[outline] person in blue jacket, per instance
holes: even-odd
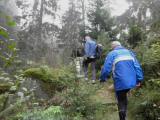
[[[137,59],[136,58],[135,54],[131,51],[123,47],[119,41],[113,41],[111,45],[113,50],[108,54],[105,60],[105,62],[101,72],[100,81],[101,82],[105,82],[106,80],[109,76],[111,71],[112,71],[112,75],[114,82],[114,88],[115,90],[118,103],[119,115],[120,120],[126,120],[127,104],[127,91],[128,93],[131,89],[137,87],[135,86],[140,86],[140,84],[143,79],[143,73],[139,63]]]
[[[84,53],[84,59],[83,64],[85,76],[85,80],[88,80],[88,66],[91,62],[92,70],[92,83],[95,83],[96,77],[96,67],[95,69],[96,63],[96,49],[97,45],[95,41],[89,36],[86,36],[85,38]]]

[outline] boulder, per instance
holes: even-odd
[[[4,93],[9,91],[12,85],[9,83],[0,83],[0,94]]]

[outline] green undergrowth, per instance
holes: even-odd
[[[16,119],[21,120],[67,120],[67,118],[64,114],[63,112],[63,108],[59,106],[50,106],[49,108],[45,109],[38,109],[40,110],[36,109],[31,111],[29,111],[25,113],[18,114],[15,118],[15,120],[18,120]]]
[[[118,120],[118,111],[116,101],[114,95],[114,91],[109,89],[113,81],[109,80],[106,84],[100,84],[97,80],[96,84],[92,84],[82,79],[77,78],[75,70],[71,67],[64,67],[55,69],[44,66],[33,68],[28,69],[24,72],[24,76],[27,77],[42,81],[42,86],[47,86],[48,92],[52,92],[53,87],[56,91],[53,97],[58,96],[57,98],[59,102],[55,104],[56,99],[54,99],[53,103],[49,103],[48,107],[41,106],[40,109],[32,109],[20,114],[21,120],[32,120],[33,117],[36,120],[40,120],[44,118],[44,117],[48,120],[52,119],[50,118],[54,118],[57,120]],[[153,77],[148,77],[148,81],[144,82],[144,87],[140,89],[133,91],[132,95],[129,99],[129,120],[140,120],[144,120],[148,119],[151,120],[155,120],[159,118],[159,112],[160,107],[159,98],[160,95],[158,91],[159,89],[159,78],[155,78],[151,79]],[[57,116],[54,116],[54,110],[51,110],[53,106],[59,106],[61,111]],[[46,118],[47,115],[51,117]],[[45,112],[48,111],[49,113]]]
[[[103,105],[102,104],[101,109],[97,110],[96,115],[96,119],[94,120],[118,120],[119,118],[118,117],[118,113],[117,106],[115,105]]]
[[[8,96],[8,94],[4,94],[0,95],[0,111],[1,111],[5,108],[5,104]]]
[[[147,85],[145,87],[138,90],[136,90],[133,92],[133,96],[131,97],[129,101],[130,101],[129,105],[130,115],[132,119],[133,117],[133,120],[156,120],[160,119],[160,91],[159,93],[160,89],[159,90],[158,86],[152,86],[155,84],[147,83]]]
[[[38,80],[42,81],[42,85],[48,88],[48,92],[52,93],[53,88],[57,90],[54,95],[50,97],[53,98],[46,103],[49,105],[45,106],[34,107],[18,113],[14,120],[18,119],[21,120],[44,120],[42,119],[49,120],[117,120],[118,118],[118,111],[117,106],[114,95],[114,91],[109,89],[113,81],[109,80],[107,83],[101,84],[97,80],[96,84],[92,84],[91,85],[90,80],[86,81],[84,79],[80,79],[76,77],[76,72],[74,71],[76,70],[71,67],[64,67],[55,69],[47,67],[48,66],[42,66],[40,67],[30,68],[25,71],[24,72],[24,76]],[[58,89],[61,88],[61,90]]]
[[[149,44],[148,49],[147,48],[144,52],[143,50],[143,55],[141,56],[142,62],[142,66],[144,73],[144,78],[143,87],[140,89],[134,91],[132,96],[129,101],[130,101],[129,105],[130,115],[133,120],[159,120],[160,118],[160,54],[160,43],[159,38],[155,38],[155,40]]]
[[[95,93],[98,88],[98,87],[95,83],[94,85],[76,77],[76,72],[74,68],[72,67],[66,67],[54,69],[50,68],[46,66],[42,66],[40,67],[27,69],[24,73],[24,76],[39,80],[43,82],[42,85],[44,86],[48,85],[53,87],[48,87],[49,92],[53,92],[52,91],[51,89],[56,88],[57,92],[55,92],[54,96],[52,96],[54,100],[54,97],[59,96],[58,99],[60,99],[60,103],[56,103],[56,105],[61,106],[63,109],[64,114],[65,118],[62,120],[68,120],[66,119],[73,120],[86,120],[90,119],[91,120],[95,120],[95,115],[98,108],[99,110],[100,104],[99,106],[100,103],[93,102],[91,98],[91,95],[95,94]],[[37,116],[38,113],[39,117],[41,112],[42,118],[39,119],[42,119],[43,118],[45,111],[37,110],[33,116]],[[54,103],[49,103],[49,105],[54,105],[55,103],[55,101],[52,102]],[[25,116],[23,115],[22,115],[24,120]],[[30,116],[28,113],[27,116]],[[58,89],[60,88],[61,90]]]
[[[118,111],[117,104],[115,98],[115,94],[113,90],[114,89],[110,89],[112,84],[112,83],[113,82],[109,81],[106,83],[101,84],[98,86],[99,88],[96,92],[92,97],[92,101],[97,102],[95,103],[99,103],[100,107],[99,105],[99,109],[96,110],[95,119],[96,120],[118,120]]]
[[[109,118],[117,119],[117,106],[114,104],[109,104],[116,102],[112,99],[113,95],[113,91],[112,93],[108,93],[107,91],[108,85],[103,84],[99,84],[98,80],[96,84],[92,84],[88,81],[86,81],[82,79],[77,78],[75,73],[76,73],[73,68],[64,68],[54,69],[44,66],[43,67],[35,68],[31,68],[25,71],[24,74],[25,77],[29,77],[43,81],[45,83],[53,84],[56,86],[66,86],[64,87],[66,88],[61,91],[57,91],[53,97],[53,102],[53,103],[50,102],[48,107],[47,105],[47,109],[42,106],[38,109],[34,109],[28,110],[25,112],[19,113],[19,120],[44,120],[42,119],[49,120],[101,120],[109,120]],[[54,97],[55,97],[58,96],[57,98],[61,101],[57,103],[55,103],[56,99]],[[55,106],[60,106],[56,108],[58,112],[55,116]],[[110,113],[115,113],[113,114]]]
[[[99,107],[99,103],[94,103],[96,102],[92,101],[91,97],[96,91],[98,87],[96,84],[94,85],[85,81],[81,79],[77,81],[73,83],[72,82],[73,86],[69,87],[67,91],[67,93],[63,93],[64,99],[65,102],[63,102],[64,104],[66,114],[69,115],[69,119],[74,120],[86,120],[91,119],[89,120],[94,120],[96,111]]]

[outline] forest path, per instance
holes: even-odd
[[[98,85],[99,89],[100,90],[97,90],[95,95],[92,98],[93,101],[97,103],[101,103],[104,107],[103,106],[103,110],[97,112],[96,115],[97,113],[96,118],[98,120],[117,120],[119,119],[118,114],[117,102],[116,101],[114,91],[112,88],[112,84],[108,83],[103,83],[105,84],[101,84],[99,87]]]
[[[119,120],[119,118],[116,97],[115,99],[115,94],[113,86],[113,84],[109,82],[104,82],[106,83],[99,84],[99,82],[95,82],[97,83],[93,86],[95,86],[97,90],[98,89],[94,95],[92,97],[91,95],[91,100],[95,103],[99,103],[103,105],[103,109],[101,110],[96,112],[96,120]],[[77,73],[77,77],[79,77],[83,79],[84,79],[82,64],[83,57],[82,59],[81,57],[76,59],[75,60]],[[89,84],[92,85],[94,84]]]
[[[118,111],[117,102],[115,95],[114,88],[113,89],[113,84],[109,82],[104,83],[99,85],[97,85],[98,89],[95,94],[91,99],[96,103],[99,103],[103,105],[103,109],[97,112],[96,115],[96,120],[119,120],[119,115]],[[128,114],[127,119],[128,120],[132,120]]]

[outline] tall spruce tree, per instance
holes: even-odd
[[[90,2],[89,7],[88,19],[91,25],[89,28],[89,31],[91,31],[91,33],[94,38],[98,38],[98,37],[101,33],[102,32],[108,32],[109,36],[112,37],[112,34],[111,29],[112,31],[112,26],[115,24],[113,23],[114,21],[113,17],[111,17],[110,10],[109,6],[108,1],[104,0],[94,0]]]
[[[65,55],[63,56],[65,60],[66,60],[65,63],[68,60],[66,59],[65,58],[68,58],[72,56],[73,51],[77,51],[77,50],[79,46],[79,41],[82,40],[81,35],[80,37],[81,28],[83,27],[83,23],[81,15],[82,15],[78,8],[77,9],[78,4],[77,6],[77,1],[75,0],[70,0],[69,4],[69,8],[64,15],[62,19],[62,30],[60,35],[60,39],[62,40],[65,45],[64,48],[65,46]]]
[[[40,57],[44,57],[47,49],[45,48],[48,48],[48,44],[47,44],[49,39],[54,39],[56,38],[56,34],[54,33],[58,33],[59,29],[54,23],[54,20],[56,16],[57,4],[57,0],[35,0],[33,1],[33,5],[26,0],[23,1],[17,0],[17,6],[21,9],[22,13],[22,16],[18,16],[17,18],[19,18],[21,29],[18,35],[19,35],[19,46],[22,51],[21,50],[22,55],[28,56],[28,58],[39,60],[40,60]],[[44,18],[47,17],[51,18],[50,21],[44,21]],[[30,6],[30,8],[27,7]],[[51,40],[54,41],[56,40]]]

